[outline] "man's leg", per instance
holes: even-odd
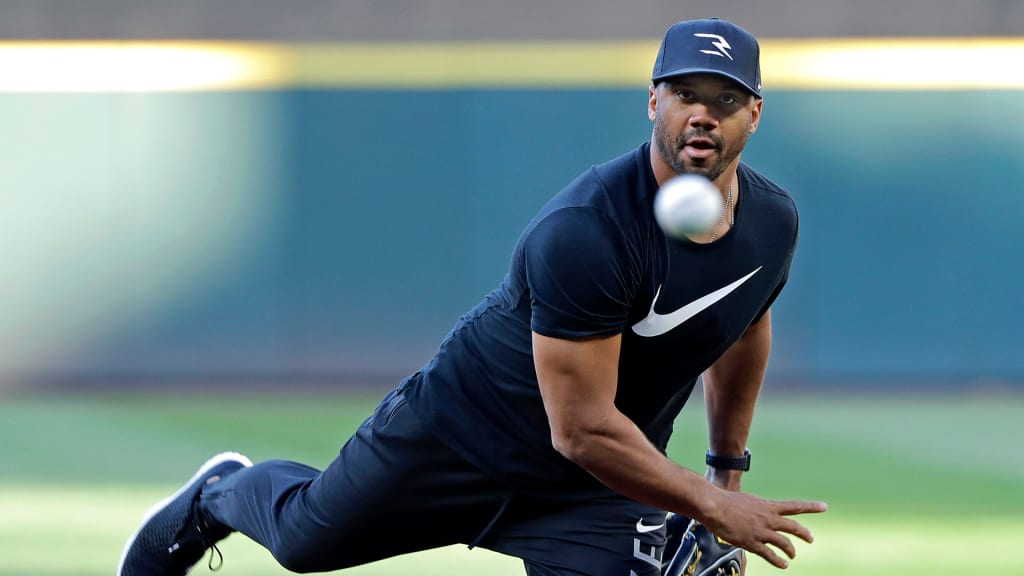
[[[213,519],[243,533],[268,548],[284,567],[298,572],[335,570],[401,554],[470,540],[484,528],[498,510],[504,497],[499,488],[428,433],[408,407],[400,391],[392,393],[362,426],[323,473],[299,464],[272,461],[247,468],[205,491],[202,498],[203,507]]]
[[[616,496],[575,502],[514,499],[491,533],[479,546],[523,558],[528,576],[660,576],[665,537],[665,512]]]
[[[267,548],[286,569],[299,572],[335,570],[401,554],[461,542],[470,542],[491,521],[508,494],[428,433],[406,405],[400,390],[391,393],[342,449],[338,457],[322,472],[297,462],[271,461],[240,469],[203,487],[194,515],[210,526],[215,534],[239,531]],[[126,570],[121,576],[180,575],[179,571]],[[179,519],[182,524],[193,523],[193,517]]]
[[[214,526],[204,521],[198,510],[199,495],[204,488],[243,468],[253,465],[247,457],[237,453],[225,452],[210,459],[175,493],[153,506],[145,515],[139,529],[127,540],[116,571],[118,576],[182,576],[193,565],[201,559],[205,551],[230,534],[230,530],[222,526]]]

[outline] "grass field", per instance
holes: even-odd
[[[755,558],[747,574],[932,576],[982,573],[1024,574],[1024,556],[1016,550],[1024,541],[1024,455],[1016,441],[1024,429],[1024,396],[774,396],[768,392],[757,414],[751,446],[755,462],[744,488],[771,498],[824,498],[832,507],[827,514],[805,519],[818,538],[814,545],[798,545],[799,556],[788,571],[780,572]],[[373,406],[375,396],[320,395],[236,397],[232,396],[107,396],[7,398],[0,405],[0,576],[112,575],[124,541],[148,506],[178,487],[208,455],[227,449],[242,450],[255,460],[280,456],[323,467]],[[522,575],[520,561],[484,551],[453,547],[388,560],[343,572],[354,576]],[[223,575],[269,576],[286,574],[265,551],[238,535],[225,541]],[[683,464],[700,469],[705,438],[703,417],[696,402],[681,417],[669,453]]]

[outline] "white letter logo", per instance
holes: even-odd
[[[717,40],[710,43],[719,50],[700,50],[701,53],[712,55],[716,55],[733,60],[733,59],[728,50],[732,49],[730,45],[721,35],[706,33],[695,33],[694,36],[704,38],[709,38],[715,40]]]

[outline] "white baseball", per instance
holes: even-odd
[[[694,174],[684,174],[672,178],[659,188],[654,201],[654,213],[657,223],[668,236],[680,238],[705,234],[721,219],[724,203],[720,192],[707,178]]]

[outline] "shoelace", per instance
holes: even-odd
[[[213,572],[218,571],[223,565],[223,556],[216,544],[211,543],[209,547],[210,553],[208,563],[208,569]],[[214,555],[216,554],[218,561],[216,567],[214,565]]]
[[[208,563],[208,570],[216,572],[223,566],[223,556],[216,544],[209,541],[204,538],[199,538],[200,542],[204,549],[208,549],[210,552]],[[179,551],[182,547],[180,542],[176,542],[168,549],[168,553],[173,556]],[[215,567],[214,563],[214,557],[217,556],[217,563]]]
[[[207,536],[208,526],[204,520],[203,515],[199,506],[199,500],[197,499],[193,504],[192,513],[192,527],[195,534],[190,537],[174,543],[168,550],[168,554],[174,555],[184,547],[183,544],[187,544],[193,542],[198,542],[204,551],[209,550],[208,569],[213,572],[218,571],[223,565],[223,555],[217,546],[215,541]],[[217,560],[216,566],[214,563],[215,556]]]

